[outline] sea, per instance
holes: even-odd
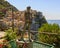
[[[60,27],[60,20],[47,20],[47,21],[49,24],[53,24],[54,23],[59,25]]]

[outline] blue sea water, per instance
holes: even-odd
[[[47,20],[48,23],[51,24],[55,23],[60,25],[60,20]]]

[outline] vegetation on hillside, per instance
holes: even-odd
[[[6,1],[4,0],[0,0],[0,19],[4,17],[6,13],[5,9],[6,10],[11,10],[11,6],[14,10],[14,11],[18,11],[17,8],[12,5]],[[10,7],[10,8],[9,9],[9,7]]]
[[[15,11],[19,10],[8,2],[4,0],[0,0],[0,9],[10,7],[12,7],[14,10]]]
[[[50,34],[39,34],[39,39],[40,41],[51,44],[56,44],[54,45],[59,46],[60,44],[60,34],[59,36],[60,32],[60,26],[57,24],[50,24],[46,23],[48,24],[43,24],[41,27],[41,29],[40,27],[38,31],[40,32],[38,33],[43,32],[52,33],[56,33],[58,35]]]

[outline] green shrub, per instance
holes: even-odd
[[[39,40],[43,42],[51,44],[55,43],[57,46],[57,44],[60,45],[60,35],[59,37],[60,31],[60,26],[57,24],[50,24],[46,23],[48,24],[44,24],[41,26],[42,27],[38,29],[39,33],[42,32],[53,33],[57,33],[59,35],[47,34],[41,34],[37,35],[39,36]]]
[[[6,40],[8,40],[9,41],[17,38],[17,35],[15,31],[14,30],[14,33],[12,29],[9,29],[5,31],[6,33],[6,38],[5,36]]]

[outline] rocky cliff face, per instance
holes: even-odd
[[[13,12],[13,16],[11,11],[7,11],[5,17],[3,18],[3,22],[7,24],[7,25],[11,27],[12,25],[12,19],[13,21],[12,17],[14,16],[14,26],[17,27],[23,28],[25,21],[25,16],[24,15],[25,11],[19,11]],[[42,24],[46,23],[46,20],[43,15],[42,12],[39,12],[35,10],[31,10],[31,13],[34,15],[31,15],[35,17],[31,19],[33,20],[32,21],[31,30],[36,30],[40,27],[41,27]]]
[[[1,18],[0,21],[4,22],[8,27],[12,27],[12,23],[13,19],[14,19],[14,26],[16,27],[23,28],[25,21],[25,15],[24,14],[26,10],[22,11],[18,11],[15,7],[8,3],[7,1],[1,0],[0,3],[0,19],[2,16],[2,20]],[[33,10],[31,9],[32,16],[34,16],[34,18],[32,18],[32,21],[31,30],[36,30],[40,27],[41,27],[42,24],[47,22],[46,21],[46,20],[43,15],[42,12],[37,12],[39,11]],[[4,9],[8,7],[11,7],[9,6],[13,7],[14,10],[13,13],[11,9],[9,9],[5,11],[3,10],[2,12],[2,9]],[[13,16],[14,18],[12,18]],[[3,13],[3,11],[4,11],[4,12]]]

